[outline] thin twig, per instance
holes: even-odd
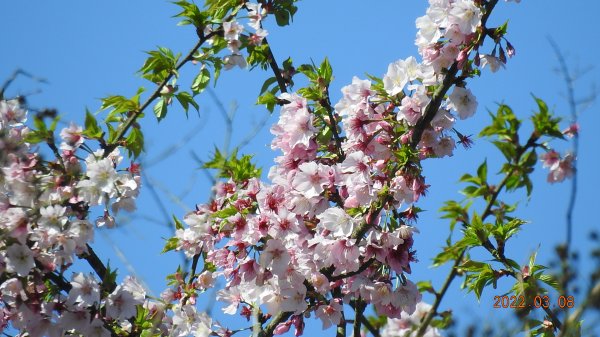
[[[287,93],[287,85],[285,80],[282,75],[281,70],[278,65],[275,58],[269,43],[268,43],[266,37],[264,40],[263,38],[263,43],[267,45],[268,46],[267,51],[267,56],[269,64],[275,76],[281,93]]]
[[[36,77],[21,69],[16,69],[6,80],[0,88],[0,100],[4,100],[4,95],[9,86],[13,83],[12,82],[18,78],[18,76],[24,76],[29,78],[37,82],[44,83],[48,83],[45,79],[37,77]]]
[[[153,102],[156,99],[161,96],[161,90],[165,87],[175,74],[176,72],[174,71],[169,73],[157,87],[155,90],[140,107],[138,110],[132,112],[128,119],[117,129],[117,132],[113,143],[106,145],[104,156],[108,156],[118,145],[127,132],[133,125],[137,119]],[[219,32],[220,31],[214,31],[206,35],[201,35],[199,39],[192,49],[188,53],[176,66],[174,70],[178,71],[181,68],[187,63],[194,59],[194,55],[202,45],[206,41]]]

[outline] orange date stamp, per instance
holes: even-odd
[[[555,304],[560,308],[573,308],[575,305],[575,301],[573,296],[559,296],[555,303],[547,295],[539,295],[528,301],[523,295],[513,296],[504,295],[502,296],[494,296],[494,303],[493,308],[512,308],[516,309],[523,308],[542,308],[546,309]]]

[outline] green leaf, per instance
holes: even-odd
[[[158,47],[158,50],[147,52],[149,56],[139,71],[142,75],[143,78],[155,83],[162,83],[171,73],[177,76],[176,65],[181,55],[179,53],[175,55],[170,49],[163,47]]]
[[[433,258],[433,267],[437,267],[442,265],[450,261],[454,261],[455,260],[459,257],[462,250],[462,248],[457,245],[453,245],[455,246],[448,246],[443,248],[445,249]]]
[[[184,228],[183,224],[181,222],[178,218],[173,215],[173,220],[175,225],[175,229],[178,230],[183,230]]]
[[[477,174],[481,182],[484,183],[487,181],[487,161],[485,161],[478,167],[477,172]]]
[[[93,139],[100,138],[102,137],[103,133],[102,129],[99,126],[96,119],[92,113],[88,110],[86,108],[85,128],[83,132],[84,135],[88,137]]]
[[[426,292],[430,292],[434,293],[435,291],[431,282],[432,281],[420,281],[416,284],[420,293]]]
[[[564,136],[561,131],[559,125],[561,118],[557,117],[553,117],[549,111],[547,106],[545,102],[539,98],[533,96],[538,106],[539,111],[535,113],[531,118],[534,125],[534,128],[538,137],[543,135],[561,139],[564,139]]]
[[[227,218],[234,215],[238,213],[238,211],[235,207],[231,206],[232,207],[225,208],[211,214],[211,217],[223,219]]]
[[[229,178],[236,182],[242,182],[248,179],[260,177],[261,173],[261,169],[256,167],[251,161],[252,156],[248,155],[244,155],[240,157],[237,156],[237,149],[233,151],[231,155],[227,158],[216,148],[212,159],[204,164],[203,167],[206,168],[217,169],[219,178]]]
[[[56,116],[53,120],[49,128],[49,131],[54,132],[60,119],[60,116]]]
[[[278,100],[276,96],[272,93],[270,92],[266,92],[266,93],[258,97],[257,103],[255,104],[265,105],[267,109],[271,112],[273,112],[275,105],[277,105]]]
[[[193,97],[190,93],[183,91],[179,93],[175,95],[175,96],[183,108],[187,115],[190,104],[191,105],[195,108],[196,111],[199,111],[199,107],[198,103],[196,103]]]
[[[269,87],[270,86],[277,81],[276,77],[270,77],[272,78],[268,78],[263,84],[260,90],[259,96],[260,95],[261,95],[267,91]]]
[[[294,4],[295,0],[279,0],[272,3],[274,4],[272,9],[276,19],[277,24],[280,26],[285,26],[289,24],[297,10],[297,8]]]
[[[508,23],[508,19],[505,23],[500,26],[501,27],[496,28],[495,33],[496,37],[500,38],[500,37],[504,36],[507,32]]]
[[[129,99],[123,96],[119,95],[108,96],[108,97],[102,99],[101,109],[104,110],[112,108],[111,113],[116,114],[126,113],[132,111],[139,111],[139,102],[136,102],[136,96],[139,98],[138,94],[136,94],[133,99]]]
[[[129,133],[126,139],[126,147],[129,152],[129,157],[137,158],[140,155],[144,148],[144,139],[143,134],[139,128],[133,127]]]
[[[160,98],[158,101],[155,105],[153,109],[158,121],[161,121],[165,116],[166,118],[167,110],[167,105],[164,99]]]
[[[233,11],[237,11],[236,5],[240,2],[237,0],[205,0],[205,6],[206,10],[205,11],[208,15],[214,19],[218,20],[222,20],[229,12]]]
[[[36,144],[46,140],[46,132],[41,132],[33,130],[31,131],[25,135],[24,140],[26,142],[32,144]]]
[[[204,91],[210,81],[210,73],[208,69],[206,68],[202,68],[200,72],[196,77],[193,82],[191,88],[194,95],[198,94]]]
[[[34,116],[33,120],[35,129],[39,131],[46,131],[47,129],[46,125],[43,119],[37,116]]]
[[[309,78],[309,80],[313,81],[313,82],[317,80],[318,76],[316,69],[314,65],[305,64],[301,64],[297,69],[297,71],[303,74]]]
[[[111,285],[115,285],[116,283],[117,273],[118,269],[114,269],[113,271],[110,265],[110,262],[107,262],[106,268],[106,272],[102,281],[102,288],[105,289],[112,291],[113,290]]]
[[[542,274],[536,277],[536,278],[541,281],[545,283],[555,289],[556,291],[561,292],[560,285],[558,281],[554,276],[547,274]]]
[[[328,58],[325,58],[323,62],[321,64],[318,70],[318,74],[320,78],[324,81],[324,86],[329,86],[333,78],[332,73],[332,68],[328,60]]]
[[[162,253],[165,253],[176,249],[179,243],[179,239],[175,237],[173,237],[168,239],[162,251]]]
[[[178,1],[173,3],[181,7],[182,11],[173,17],[180,17],[184,18],[177,25],[187,25],[191,24],[198,28],[203,28],[207,23],[209,15],[207,12],[200,11],[200,10],[196,4],[186,1]]]

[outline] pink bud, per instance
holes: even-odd
[[[291,326],[291,321],[290,321],[283,323],[279,323],[273,332],[274,335],[280,335],[285,333],[288,332]]]

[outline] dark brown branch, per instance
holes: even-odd
[[[355,312],[355,315],[353,325],[353,337],[361,337],[361,324],[364,319],[364,311],[366,307],[366,305],[363,300],[359,298],[359,299],[356,300],[354,308]]]
[[[374,337],[380,337],[380,334],[378,330],[370,323],[366,317],[362,316],[362,320],[361,318],[362,323],[373,336]]]
[[[292,312],[280,312],[272,318],[265,328],[260,331],[256,337],[272,337],[275,329],[279,324],[287,320],[292,314]]]
[[[345,156],[344,152],[342,148],[342,141],[337,129],[338,125],[333,113],[334,110],[331,104],[329,93],[329,89],[327,86],[325,89],[325,98],[320,100],[319,102],[323,108],[327,111],[329,119],[330,120],[329,125],[332,131],[334,139],[336,143],[336,147],[338,151],[339,159],[340,162],[344,160]]]
[[[103,263],[89,244],[87,246],[88,253],[83,255],[83,257],[88,263],[104,283],[106,281],[107,273],[107,268]],[[116,288],[116,284],[113,281],[105,285],[110,293]]]
[[[287,84],[285,79],[284,79],[280,69],[275,58],[269,43],[268,43],[266,37],[262,42],[268,45],[267,52],[267,57],[269,64],[269,65],[273,72],[277,81],[279,88],[281,93],[287,93]]]
[[[334,282],[335,281],[340,280],[357,275],[363,272],[370,267],[373,262],[375,262],[375,258],[371,258],[360,266],[358,270],[334,276],[332,276],[328,278],[330,282]]]
[[[336,337],[346,337],[346,322],[343,311],[341,311],[341,315],[342,317],[339,324],[337,326],[336,333]]]

